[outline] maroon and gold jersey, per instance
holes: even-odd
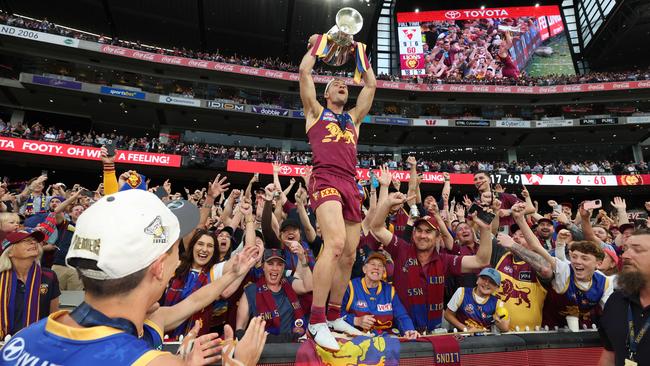
[[[337,114],[324,107],[318,119],[307,131],[308,138],[313,154],[313,175],[328,174],[346,178],[352,178],[356,177],[357,154],[357,134],[354,122],[349,113]]]
[[[501,283],[499,289],[496,294],[504,304],[510,315],[511,320],[510,325],[511,330],[514,330],[517,325],[523,332],[527,325],[530,330],[534,330],[536,326],[541,326],[542,322],[542,311],[547,291],[540,282],[537,274],[533,268],[526,262],[519,262],[515,260],[512,253],[508,253],[503,255],[495,267],[501,273]]]

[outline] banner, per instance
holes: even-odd
[[[568,186],[591,186],[595,187],[602,186],[633,185],[650,185],[650,175],[628,175],[624,176],[606,175],[556,175],[534,174],[496,174],[489,174],[494,183],[510,185]],[[273,168],[271,163],[236,160],[228,160],[227,172],[256,173],[272,175]],[[296,165],[282,164],[279,175],[296,177],[304,174],[307,167],[302,165]],[[473,174],[468,174],[451,173],[450,178],[451,184],[464,185],[473,185]],[[422,183],[433,184],[444,184],[443,174],[438,172],[422,172],[423,178]],[[408,182],[410,175],[410,171],[392,171],[393,176],[401,182]],[[356,180],[370,180],[370,170],[357,168]]]
[[[214,101],[210,100],[206,102],[206,107],[211,108],[223,110],[229,110],[239,112],[244,112],[245,110],[245,106],[240,104],[228,102]]]
[[[630,117],[627,117],[626,122],[626,123],[631,124],[646,123],[650,123],[650,116],[634,116]]]
[[[334,353],[323,349],[310,339],[302,343],[297,352],[294,365],[299,366],[346,366],[353,365],[376,366],[398,366],[400,363],[400,341],[396,338],[390,337],[388,332],[385,335],[372,337],[362,336],[358,336],[349,341],[343,340],[339,340],[340,350]]]
[[[253,106],[252,108],[252,112],[254,113],[266,115],[275,116],[288,117],[289,115],[289,111],[285,109],[275,108],[263,107]]]
[[[534,174],[524,174],[520,176],[524,185],[564,186],[618,186],[617,176],[611,175],[556,175]]]
[[[271,163],[245,161],[241,160],[228,160],[227,167],[227,171],[231,172],[250,173],[257,173],[269,175],[273,175],[273,168]],[[305,173],[306,166],[300,165],[294,165],[284,164],[280,166],[279,176],[300,176]],[[423,178],[422,183],[437,184],[444,184],[444,178],[442,173],[434,172],[422,172]],[[450,174],[450,180],[451,184],[458,184],[473,185],[473,174]],[[408,182],[410,175],[410,171],[391,171],[393,177],[403,182]],[[361,180],[366,180],[370,179],[369,169],[356,168],[357,174],[356,179]]]
[[[100,148],[56,143],[52,142],[39,141],[5,137],[0,137],[0,151],[5,151],[69,158],[88,160],[101,160],[100,152]],[[181,156],[176,155],[118,150],[116,153],[116,163],[124,163],[170,167],[181,167]]]
[[[141,92],[112,87],[104,86],[100,86],[100,93],[115,96],[133,99],[144,100],[146,96],[145,92]]]
[[[413,126],[420,126],[439,127],[443,127],[449,126],[449,120],[443,119],[413,119]]]
[[[618,118],[614,117],[609,117],[607,118],[593,118],[581,119],[580,121],[580,125],[587,125],[591,126],[596,125],[608,125],[617,124],[618,122]]]
[[[496,122],[496,127],[509,128],[530,128],[531,126],[531,122],[529,121],[517,120],[499,120],[497,121]]]
[[[490,121],[488,120],[456,120],[455,123],[456,126],[461,126],[468,127],[466,126],[473,127],[489,127],[490,125]]]
[[[637,89],[650,89],[650,80],[623,82],[613,82],[589,84],[578,84],[551,86],[516,86],[482,85],[430,84],[417,84],[398,81],[377,80],[377,88],[427,92],[450,92],[520,94],[552,94]],[[100,52],[107,54],[118,56],[171,65],[181,66],[257,76],[261,77],[291,81],[298,81],[298,73],[261,69],[212,61],[199,60],[181,57],[176,57],[124,48],[111,45],[100,45]],[[332,80],[333,76],[314,75],[314,82],[324,84]],[[354,86],[353,78],[338,78],[345,81],[346,85]]]
[[[398,125],[405,126],[409,125],[409,123],[410,119],[405,118],[393,117],[373,117],[372,119],[373,123],[379,124]]]
[[[62,88],[77,90],[82,90],[82,83],[74,81],[67,80],[55,78],[45,77],[44,76],[32,75],[32,83]]]
[[[14,37],[27,39],[35,41],[59,45],[69,47],[78,48],[79,44],[79,40],[74,38],[67,37],[26,29],[4,25],[0,25],[0,34]]]
[[[537,128],[542,128],[561,127],[569,127],[573,126],[573,120],[545,120],[547,121],[541,120],[543,121],[536,121],[535,124]]]
[[[159,98],[159,102],[161,103],[177,105],[186,106],[196,107],[200,107],[201,104],[201,100],[197,99],[180,97],[160,95]]]

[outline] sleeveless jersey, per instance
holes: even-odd
[[[397,327],[394,325],[392,301],[395,295],[395,290],[391,285],[383,281],[380,282],[376,290],[376,294],[372,294],[367,288],[363,278],[355,278],[350,281],[348,285],[349,299],[345,305],[348,312],[360,317],[364,315],[374,315],[376,322],[372,330],[389,330]]]
[[[83,366],[87,365],[100,366],[125,365],[145,365],[155,358],[169,353],[155,350],[146,342],[120,330],[105,326],[100,326],[85,328],[78,328],[67,326],[55,320],[68,311],[59,311],[20,331],[4,346],[0,360],[0,365],[10,365],[27,364],[36,366],[49,365]],[[145,332],[159,332],[150,325],[145,324],[144,328]],[[161,340],[162,335],[158,333],[157,338]]]
[[[500,60],[504,65],[502,69],[502,74],[504,77],[508,77],[515,78],[519,77],[519,71],[517,66],[513,61],[510,55],[508,55],[508,56],[504,58],[500,56],[499,57]]]
[[[465,287],[463,290],[463,297],[456,313],[458,320],[469,328],[473,327],[489,329],[494,322],[494,315],[499,301],[495,296],[491,296],[483,303],[479,303],[474,296],[472,287]]]
[[[348,112],[338,115],[324,107],[317,121],[311,126],[307,132],[307,136],[313,153],[313,174],[330,174],[344,178],[348,178],[352,179],[356,176],[357,154],[357,140],[358,138],[353,120]],[[341,123],[345,123],[345,129],[341,128]]]
[[[511,321],[509,326],[513,331],[517,325],[523,331],[527,325],[532,331],[537,326],[541,326],[542,320],[542,310],[547,291],[540,282],[536,272],[528,263],[515,261],[513,257],[512,253],[506,253],[499,261],[495,268],[500,272],[502,281],[496,295],[505,303],[505,307],[509,312]]]
[[[570,276],[568,285],[564,292],[562,292],[569,300],[571,304],[577,306],[581,313],[584,312],[588,312],[592,309],[598,306],[608,284],[609,279],[603,274],[597,271],[593,274],[590,288],[586,290],[583,290],[578,287],[575,280],[575,274],[572,266],[570,269]]]

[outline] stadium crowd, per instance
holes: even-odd
[[[426,77],[404,77],[396,75],[379,74],[376,79],[385,80],[421,83],[481,84],[504,85],[540,86],[593,83],[621,81],[650,80],[650,70],[646,69],[621,72],[596,72],[579,75],[551,75],[540,77],[532,77],[522,74],[517,77],[483,77],[489,73],[496,75],[495,71],[498,67],[492,64],[492,71],[488,70],[492,63],[486,61],[479,65],[481,54],[474,54],[469,49],[465,58],[458,57],[458,65],[455,69],[461,70],[460,65],[467,60],[467,67],[462,68],[465,72],[455,72],[451,73],[444,71],[452,66],[451,61],[452,57],[444,56],[442,63],[447,62],[446,68],[442,66],[430,70]],[[149,45],[145,45],[138,41],[129,41],[77,31],[52,23],[46,18],[42,20],[31,19],[7,13],[2,11],[0,15],[0,23],[89,41],[108,44],[150,52],[247,66],[291,72],[298,72],[298,66],[289,61],[277,58],[258,59],[241,55],[222,55],[218,50],[214,52],[200,52],[187,49],[183,47],[168,49]],[[340,70],[316,69],[316,74],[346,77],[351,77],[353,73]],[[452,48],[451,39],[446,46],[443,40],[441,45],[434,44],[431,48]],[[483,53],[484,59],[489,59],[487,51]],[[452,52],[446,51],[441,53],[451,56]],[[440,61],[437,54],[433,56],[435,61]],[[446,69],[441,71],[436,69]],[[479,70],[474,72],[470,70]]]
[[[312,309],[316,258],[328,249],[321,235],[328,220],[318,221],[312,207],[318,197],[341,195],[336,188],[327,188],[308,195],[306,187],[317,186],[310,169],[284,187],[279,176],[283,163],[311,164],[310,154],[263,148],[163,142],[156,138],[122,136],[116,133],[72,132],[39,124],[11,124],[0,124],[2,135],[101,147],[102,179],[95,190],[83,187],[73,180],[51,183],[47,174],[29,178],[14,170],[0,185],[0,338],[13,342],[2,351],[5,360],[36,338],[53,349],[53,334],[62,333],[85,347],[59,347],[58,353],[127,364],[180,364],[177,357],[159,352],[165,341],[177,341],[184,364],[256,365],[266,343],[304,342],[309,321],[325,315]],[[634,314],[644,316],[638,305],[649,298],[650,203],[629,197],[615,197],[608,203],[593,190],[591,200],[570,203],[562,193],[540,205],[524,186],[512,193],[493,183],[489,173],[647,173],[647,165],[604,161],[535,163],[520,162],[434,161],[434,154],[420,153],[397,158],[385,154],[360,154],[358,166],[378,169],[371,182],[352,182],[354,202],[345,204],[363,212],[360,228],[346,234],[361,238],[353,253],[352,274],[341,304],[328,304],[327,317],[342,320],[355,333],[339,334],[343,338],[361,334],[398,336],[402,342],[456,329],[465,334],[493,334],[564,327],[572,332],[598,325],[610,357],[614,348],[622,348],[621,338],[606,331],[614,323],[603,315],[604,304],[623,303],[622,297],[636,299]],[[246,186],[233,187],[221,173],[202,189],[181,191],[175,183],[160,177],[153,182],[134,170],[120,172],[106,146],[114,141],[119,148],[186,155],[214,159],[218,157],[273,162],[273,179],[265,181],[255,173]],[[442,170],[444,181],[440,196],[422,195],[420,172]],[[475,191],[462,197],[452,197],[451,172],[472,173]],[[648,326],[635,338],[632,304],[626,300],[633,348],[627,355],[645,365],[648,349],[636,349]],[[11,24],[74,36],[79,35],[45,21],[37,22],[7,16]],[[84,301],[71,312],[59,311],[62,291],[84,291]],[[402,185],[392,174],[398,168],[410,171],[408,184]],[[21,363],[41,360],[22,351]],[[101,337],[110,336],[113,348],[101,347]],[[185,50],[174,50],[177,54],[208,57]],[[263,61],[289,68],[278,60]],[[232,57],[233,62],[256,62]]]
[[[255,364],[265,342],[294,342],[304,338],[312,289],[312,270],[323,243],[305,188],[310,182],[310,172],[282,187],[279,177],[280,164],[275,162],[272,182],[263,182],[256,173],[246,187],[231,187],[225,176],[218,175],[205,189],[182,192],[168,180],[152,184],[137,171],[116,172],[114,160],[102,147],[103,181],[95,191],[71,182],[50,184],[46,175],[34,177],[22,185],[4,181],[0,186],[0,278],[21,283],[6,290],[10,300],[2,303],[0,337],[13,334],[58,310],[60,291],[75,290],[97,291],[96,269],[89,270],[78,256],[82,235],[113,240],[116,222],[109,215],[137,217],[124,207],[138,201],[137,207],[159,207],[161,213],[144,231],[162,238],[159,219],[181,207],[191,207],[196,219],[187,221],[188,212],[176,213],[180,224],[179,244],[171,252],[179,266],[169,274],[168,283],[151,318],[164,333],[145,340],[155,349],[164,340],[180,340],[182,335],[216,337],[215,332],[223,335],[226,345],[210,349],[210,357],[231,357],[229,345],[252,347],[251,353],[235,352],[245,365]],[[572,205],[561,196],[538,208],[526,188],[514,195],[492,185],[488,173],[474,173],[476,195],[450,201],[451,186],[447,172],[441,197],[421,196],[418,177],[420,164],[413,155],[406,159],[412,178],[406,187],[396,184],[388,167],[381,167],[377,175],[378,186],[360,187],[364,217],[352,277],[339,314],[352,326],[365,333],[398,335],[410,339],[444,328],[475,332],[504,332],[545,327],[591,328],[616,285],[624,287],[625,283],[615,280],[622,264],[639,254],[628,245],[650,235],[647,220],[650,202],[633,202],[616,196],[612,202],[587,201]],[[134,261],[112,259],[121,265],[111,268],[108,256],[100,270],[127,271]],[[22,293],[34,293],[38,310],[24,306]],[[646,210],[630,219],[627,211],[632,207]],[[421,282],[422,271],[435,280]],[[109,205],[127,196],[128,203]],[[424,265],[411,266],[413,260]]]

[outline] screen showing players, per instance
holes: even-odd
[[[517,78],[528,75],[534,77],[557,75],[574,75],[575,71],[559,8],[555,6],[533,6],[529,7],[517,7],[423,11],[397,14],[401,72],[403,76],[427,76],[444,80]]]

